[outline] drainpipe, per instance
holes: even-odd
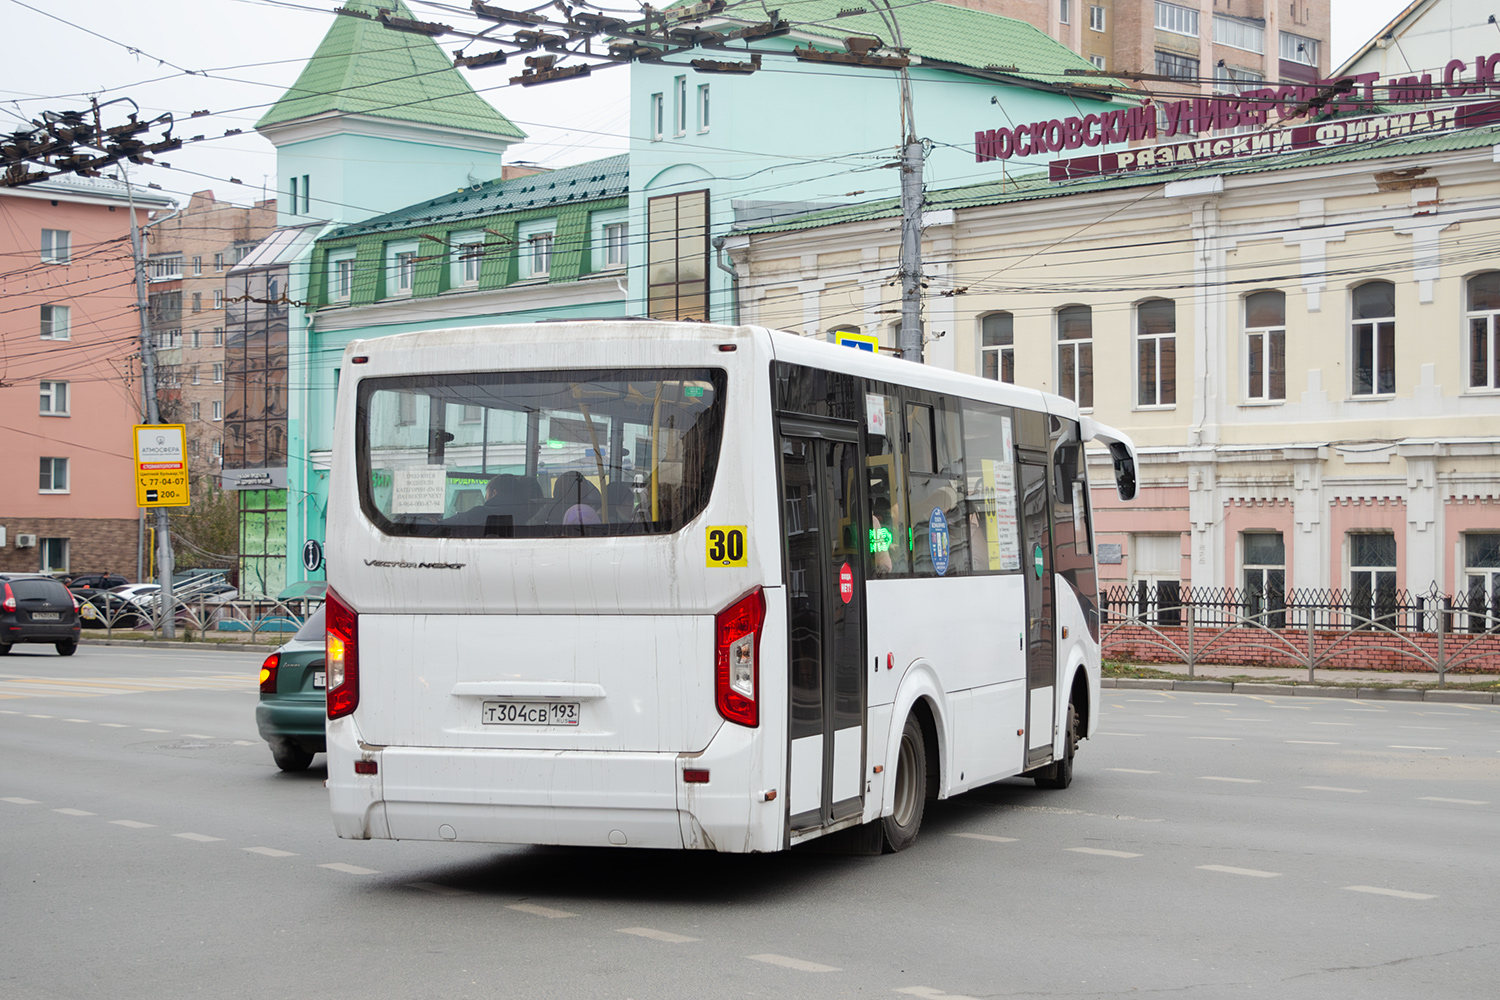
[[[715,263],[718,268],[731,276],[731,319],[732,325],[740,326],[740,307],[738,291],[738,276],[734,264],[724,262],[724,248],[728,237],[721,235],[713,239],[712,243],[717,253]]]

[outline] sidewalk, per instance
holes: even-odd
[[[137,648],[170,649],[186,648],[197,651],[212,650],[222,650],[242,652],[273,652],[280,648],[281,643],[249,643],[227,642],[197,638],[190,642],[182,640],[107,638],[103,636],[94,637],[85,632],[79,641],[79,645],[118,646]],[[291,633],[286,633],[287,638],[291,638]]]
[[[1184,666],[1168,664],[1140,664],[1142,670],[1171,676],[1134,678],[1105,676],[1102,687],[1294,696],[1331,697],[1388,700],[1500,704],[1499,677],[1493,674],[1450,674],[1440,687],[1436,673],[1363,670],[1317,669],[1310,684],[1306,670],[1293,667],[1262,667],[1198,664],[1190,678]]]

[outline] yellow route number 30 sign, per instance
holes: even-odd
[[[747,526],[740,526],[709,526],[706,531],[706,567],[747,567],[746,540]]]
[[[190,504],[188,470],[186,459],[185,425],[179,424],[134,425],[134,448],[138,507],[186,506]]]

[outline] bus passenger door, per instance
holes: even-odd
[[[1056,679],[1052,553],[1046,462],[1022,457],[1020,465],[1023,545],[1022,558],[1026,592],[1027,638],[1026,643],[1028,703],[1026,768],[1051,761],[1054,732]]]
[[[789,637],[789,696],[788,811],[793,832],[817,829],[863,813],[865,727],[864,584],[861,542],[866,541],[861,504],[864,488],[863,468],[855,428],[783,420],[780,450]]]

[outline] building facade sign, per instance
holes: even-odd
[[[1308,116],[1317,119],[1351,115],[1380,106],[1429,103],[1447,98],[1464,99],[1497,89],[1500,52],[1469,61],[1454,59],[1446,65],[1440,82],[1435,82],[1432,73],[1390,78],[1377,88],[1379,73],[1368,73],[1311,83],[1246,90],[1238,94],[1207,98],[1199,97],[1153,105],[975,132],[976,163],[1148,139],[1188,137],[1236,128],[1256,128]],[[1460,124],[1456,126],[1450,120],[1443,128],[1463,127],[1467,114],[1485,111],[1485,105],[1453,111]],[[1412,115],[1376,116],[1417,119],[1438,113],[1425,111]],[[1471,122],[1486,125],[1492,118]],[[1268,146],[1254,152],[1276,151]]]

